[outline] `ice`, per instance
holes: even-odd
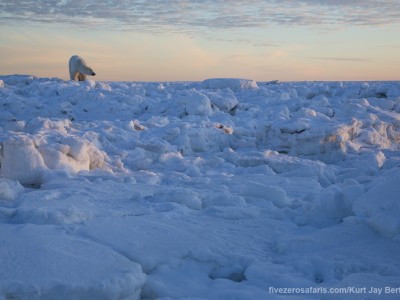
[[[24,190],[23,186],[17,181],[5,179],[6,178],[0,178],[0,200],[11,201],[15,200],[17,198],[18,194],[22,193]]]
[[[384,180],[380,179],[375,179],[379,182],[370,190],[359,197],[354,204],[353,208],[355,213],[367,222],[368,225],[382,235],[388,237],[392,237],[400,238],[400,221],[398,217],[400,210],[400,204],[398,196],[400,189],[400,173],[396,172],[389,178]]]
[[[399,249],[400,235],[398,189],[400,178],[400,84],[395,82],[256,82],[250,79],[214,78],[198,82],[78,82],[24,75],[0,75],[0,241],[0,299],[285,299],[286,295],[273,293],[273,288],[397,287],[400,279]],[[329,299],[331,295],[307,294],[307,299]],[[399,294],[386,294],[384,299],[397,299]],[[298,294],[289,298],[304,299],[304,295]],[[361,295],[347,295],[352,300]]]
[[[290,200],[287,197],[285,191],[281,187],[277,187],[260,183],[254,182],[249,181],[240,189],[239,194],[244,196],[263,199],[263,200],[270,201],[276,206],[281,207],[287,206],[290,204]]]
[[[9,179],[17,180],[22,184],[35,185],[39,185],[42,183],[44,174],[47,169],[42,156],[40,154],[33,140],[26,136],[21,136],[17,137],[12,137],[4,141],[2,145],[1,172],[2,176]]]
[[[39,134],[27,135],[23,134],[14,136],[8,139],[4,140],[2,147],[1,166],[1,173],[3,177],[19,181],[23,184],[32,185],[40,185],[50,170],[62,170],[68,172],[76,173],[83,170],[90,170],[98,168],[107,169],[106,163],[107,155],[96,147],[92,142],[77,136],[70,136],[65,127],[69,127],[69,122],[54,122],[47,120],[41,120],[39,128],[35,128],[36,124],[29,124],[25,129],[30,130],[35,129]],[[42,133],[43,131],[54,132],[48,136]]]
[[[193,91],[189,91],[189,93],[188,94],[183,96],[184,97],[184,101],[185,113],[189,115],[197,115],[204,116],[211,115],[212,113],[211,103],[209,98],[205,95],[194,90]]]
[[[63,229],[58,229],[54,227],[32,225],[28,224],[19,226],[15,225],[1,224],[1,236],[3,241],[7,241],[7,247],[0,247],[1,258],[0,266],[1,293],[7,298],[35,299],[139,299],[141,288],[145,281],[145,276],[142,272],[140,265],[131,261],[106,247],[97,245],[87,240],[74,237],[65,233]]]
[[[247,79],[225,78],[215,78],[211,79],[208,79],[204,80],[201,84],[202,87],[206,89],[223,89],[228,88],[232,90],[233,91],[240,91],[246,89],[257,89],[258,87],[257,83],[255,81]]]
[[[37,79],[37,76],[29,75],[25,75],[16,74],[12,75],[2,76],[2,80],[5,84],[10,85],[22,85],[20,84],[26,85],[32,82],[33,82],[34,79]]]
[[[204,92],[209,98],[214,108],[218,108],[219,110],[233,114],[235,113],[235,109],[237,109],[239,102],[235,95],[232,91],[226,90],[224,94],[223,95],[219,92],[211,91],[204,91]]]

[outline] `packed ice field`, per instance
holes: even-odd
[[[0,299],[310,299],[400,299],[400,82],[258,82],[242,79],[209,79],[199,82],[79,82],[25,75],[0,76]]]

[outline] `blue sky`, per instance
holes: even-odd
[[[83,56],[97,74],[96,80],[159,81],[182,80],[201,80],[212,77],[237,77],[258,80],[399,80],[400,73],[400,1],[394,0],[318,0],[224,1],[220,0],[186,1],[181,0],[163,1],[131,1],[123,0],[95,1],[63,0],[59,1],[43,0],[32,1],[0,0],[0,74],[33,74],[45,77],[57,77],[68,79],[67,63],[70,56],[76,54]]]

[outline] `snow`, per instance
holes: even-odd
[[[400,278],[400,204],[398,196],[400,192],[400,84],[395,82],[256,82],[252,80],[228,78],[207,79],[202,82],[78,82],[24,75],[7,75],[0,78],[0,299],[286,299],[289,294],[273,292],[280,288],[312,288],[321,292],[290,295],[291,299],[330,299],[344,296],[336,291],[348,287],[346,299],[375,299],[369,290],[382,288],[384,299],[397,299],[400,292],[396,292]],[[353,289],[367,287],[362,295]]]
[[[384,236],[391,237],[400,237],[400,220],[398,217],[400,213],[400,204],[397,200],[400,190],[400,173],[394,173],[387,179],[385,178],[382,182],[382,178],[375,179],[380,182],[377,184],[370,190],[359,197],[354,204],[354,210],[356,214],[362,218],[375,230]]]
[[[202,87],[206,89],[229,89],[233,91],[240,91],[244,89],[257,89],[258,87],[256,82],[252,80],[247,79],[225,78],[214,78],[212,79],[208,79],[204,80],[201,84],[201,88]]]

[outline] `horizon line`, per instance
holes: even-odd
[[[351,80],[333,79],[310,79],[282,80],[278,79],[268,80],[270,79],[262,80],[258,80],[250,78],[244,77],[208,77],[201,80],[194,80],[190,79],[182,80],[112,80],[104,79],[98,80],[94,78],[90,78],[85,81],[108,82],[137,82],[141,83],[164,82],[201,82],[208,79],[233,79],[250,80],[261,83],[276,83],[305,82],[399,82],[400,78],[396,79],[355,79]],[[66,79],[56,76],[52,77],[35,75],[36,74],[25,74],[16,73],[12,74],[0,74],[0,77],[15,76],[31,76],[37,79],[57,79],[65,81],[73,81],[70,79]]]

